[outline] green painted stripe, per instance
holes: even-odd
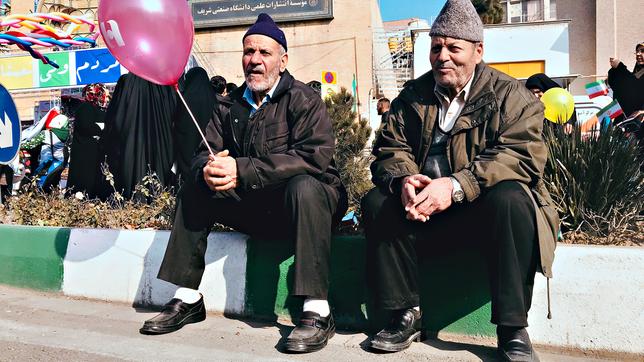
[[[246,289],[245,314],[250,317],[265,320],[275,320],[279,316],[289,316],[288,306],[295,307],[297,300],[288,297],[288,286],[292,285],[292,265],[294,260],[292,246],[289,242],[248,239],[247,246]],[[286,281],[290,277],[291,281]],[[297,312],[293,310],[293,315]]]
[[[490,302],[486,268],[481,256],[467,250],[454,250],[449,252],[442,251],[427,257],[420,266],[422,308],[424,312],[423,325],[430,335],[442,330],[456,334],[495,336],[495,327],[490,322]],[[289,296],[294,262],[292,245],[282,241],[270,241],[249,239],[248,244],[247,277],[245,314],[254,318],[274,320],[278,317],[298,316],[301,311],[302,301]],[[387,321],[382,312],[375,309],[367,289],[365,270],[366,262],[366,242],[363,236],[342,236],[333,238],[332,246],[329,300],[340,328],[376,331]]]
[[[248,253],[245,314],[251,317],[266,320],[274,320],[278,317],[296,316],[300,314],[302,306],[302,299],[289,296],[293,278],[293,246],[288,242],[249,239],[247,246]],[[364,283],[365,255],[364,251],[365,241],[363,237],[335,237],[332,242],[331,268],[329,298],[334,310],[334,316],[339,327],[346,329],[363,329],[367,327],[365,300],[366,289]]]
[[[491,313],[488,274],[486,263],[482,255],[474,249],[463,248],[439,250],[421,261],[419,273],[421,277],[421,306],[424,313],[423,326],[431,335],[441,331],[445,331],[458,334],[492,336],[496,334],[495,326],[490,323]]]
[[[63,276],[63,260],[65,256],[70,233],[70,228],[36,227],[5,225],[0,225],[0,283],[43,290],[60,291],[62,286]]]

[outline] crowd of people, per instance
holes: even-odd
[[[80,99],[65,97],[62,110],[55,108],[23,133],[20,153],[10,164],[0,166],[0,177],[3,175],[2,200],[6,200],[24,184],[34,180],[40,189],[49,193],[62,184],[68,193],[81,197],[106,199],[116,190],[126,197],[131,197],[137,184],[148,174],[155,173],[163,186],[178,186],[186,176],[190,161],[201,139],[185,107],[177,101],[174,89],[169,86],[159,86],[130,73],[121,76],[112,94],[104,84],[96,83],[84,86]],[[201,128],[205,129],[215,104],[230,91],[237,88],[234,83],[227,83],[223,77],[215,76],[209,79],[205,69],[197,67],[187,70],[182,86],[185,98],[198,120]],[[108,170],[112,175],[115,183],[113,187],[108,182]],[[66,182],[60,182],[66,167],[68,169]]]

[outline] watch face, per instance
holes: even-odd
[[[454,201],[458,203],[462,202],[463,201],[465,196],[463,191],[459,190],[459,191],[454,192],[453,197]]]

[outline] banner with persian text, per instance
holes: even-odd
[[[260,13],[267,13],[277,22],[283,22],[333,18],[333,0],[274,0],[270,1],[260,0],[191,0],[190,3],[195,26],[197,28],[236,26],[252,24]]]
[[[54,68],[28,56],[15,56],[0,58],[0,83],[9,90],[51,88],[75,86],[80,86],[92,83],[116,83],[121,74],[128,72],[112,55],[106,47],[82,50],[53,52],[44,54],[58,64],[60,68]]]

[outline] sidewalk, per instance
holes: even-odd
[[[484,340],[471,344],[462,340],[450,342],[433,340],[414,344],[406,351],[395,354],[375,354],[365,350],[367,334],[339,332],[324,350],[312,354],[292,355],[280,352],[278,342],[290,332],[291,326],[284,324],[263,324],[226,318],[217,314],[209,314],[207,320],[198,324],[190,325],[175,333],[159,336],[145,336],[137,333],[141,323],[156,313],[148,310],[136,310],[127,304],[100,302],[69,298],[57,293],[50,293],[0,286],[0,353],[0,361],[49,360],[81,361],[152,360],[267,361],[425,361],[495,361],[494,340]],[[585,355],[571,356],[538,349],[542,361],[560,361],[565,362],[602,361]]]

